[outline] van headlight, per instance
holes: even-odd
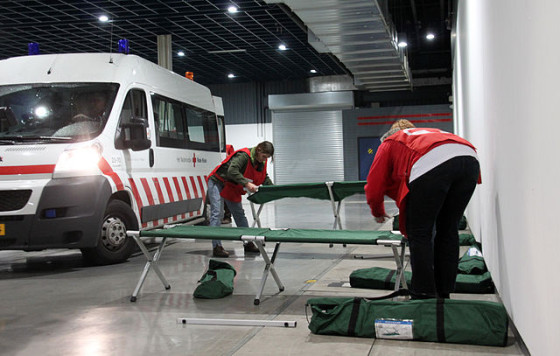
[[[97,165],[102,156],[102,148],[98,143],[94,143],[83,146],[74,146],[63,151],[54,169],[53,178],[62,178],[84,176],[98,175],[102,173]]]

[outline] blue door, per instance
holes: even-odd
[[[359,180],[366,180],[372,163],[378,148],[381,143],[380,137],[359,137],[358,139],[359,173]]]

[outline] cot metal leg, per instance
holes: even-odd
[[[266,281],[269,273],[271,273],[278,287],[280,292],[284,291],[284,287],[277,274],[275,269],[274,264],[280,245],[280,243],[276,243],[272,256],[270,259],[264,248],[264,247],[261,241],[256,240],[255,242],[266,264],[263,273],[261,280],[261,284],[254,301],[254,305],[260,305],[260,298],[263,292]]]
[[[134,290],[130,299],[131,302],[135,302],[139,293],[148,274],[152,268],[162,282],[166,290],[172,288],[159,268],[158,262],[164,249],[167,237],[163,237],[162,240],[153,256],[150,253],[143,242],[141,240],[138,233],[129,234],[134,239],[147,260],[142,273],[138,282]]]
[[[408,288],[404,274],[405,262],[405,251],[406,245],[402,242],[400,246],[401,250],[399,255],[398,246],[394,245],[391,245],[394,257],[397,267],[397,271],[395,283],[395,290],[400,290],[400,284],[402,283],[403,288]]]
[[[255,207],[253,202],[250,202],[253,218],[253,222],[251,227],[255,227],[256,224],[260,229],[261,227],[260,214],[264,206],[264,204],[261,204],[259,207],[258,211],[255,211]]]

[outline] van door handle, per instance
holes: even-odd
[[[149,164],[150,168],[154,166],[154,152],[152,148],[150,148],[149,151]]]

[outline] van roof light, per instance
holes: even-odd
[[[36,55],[40,54],[39,48],[39,44],[35,42],[30,42],[32,43],[28,43],[28,54],[31,55]]]
[[[120,53],[129,54],[129,41],[126,39],[120,39],[118,42],[118,52]]]

